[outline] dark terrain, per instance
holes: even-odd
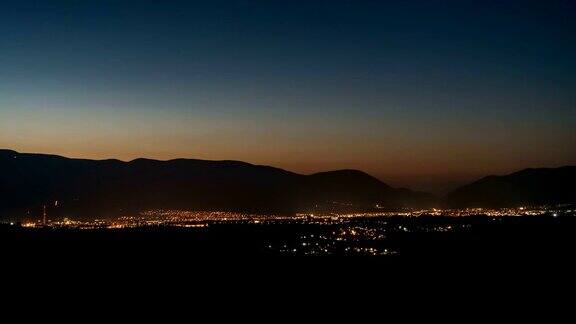
[[[529,169],[505,176],[490,176],[455,190],[442,199],[429,194],[391,187],[366,173],[356,170],[343,170],[319,173],[307,176],[268,166],[262,166],[236,161],[213,161],[181,159],[168,161],[140,159],[129,162],[114,160],[100,161],[64,158],[59,156],[35,154],[23,154],[7,150],[0,150],[0,219],[38,218],[45,204],[51,217],[96,218],[111,218],[152,209],[204,210],[291,214],[297,212],[311,212],[315,211],[336,212],[373,210],[377,207],[387,209],[431,207],[440,206],[455,208],[472,207],[515,207],[525,205],[552,205],[576,202],[576,166],[553,169]]]
[[[509,175],[501,176],[489,176],[457,189],[448,195],[445,200],[447,205],[454,208],[471,207],[485,207],[489,208],[512,207],[526,205],[549,205],[576,202],[576,167],[572,166],[557,168],[526,169]]]
[[[114,160],[98,161],[66,158],[58,156],[35,154],[22,154],[12,151],[0,150],[0,194],[2,201],[0,208],[0,216],[18,216],[39,215],[43,205],[51,206],[58,200],[58,211],[48,211],[55,216],[55,212],[87,218],[104,218],[151,209],[172,209],[234,211],[265,213],[288,213],[315,208],[347,210],[372,209],[377,203],[387,207],[429,206],[435,203],[434,196],[405,189],[396,189],[363,172],[354,170],[342,170],[306,176],[267,166],[260,166],[238,161],[213,161],[180,159],[168,161],[140,159],[129,162]]]

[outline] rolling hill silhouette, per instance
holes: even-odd
[[[570,203],[576,203],[576,166],[568,166],[559,168],[526,169],[506,176],[488,176],[470,184],[459,188],[447,195],[445,199],[446,204],[451,207],[514,207],[524,205],[544,205]]]
[[[0,215],[36,215],[44,204],[52,206],[58,200],[58,215],[90,218],[126,215],[144,210],[161,208],[169,209],[221,210],[263,213],[291,213],[325,208],[329,210],[360,209],[372,209],[377,205],[384,207],[420,206],[433,204],[436,200],[430,195],[403,189],[395,189],[360,171],[346,170],[327,172],[307,176],[272,167],[255,165],[237,161],[214,161],[183,159],[164,161],[137,159],[132,161],[72,159],[53,155],[33,154],[24,154],[8,150],[0,150],[0,195],[2,199]]]

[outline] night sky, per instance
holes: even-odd
[[[440,191],[454,183],[482,175],[505,173],[528,167],[554,167],[576,163],[576,1],[284,1],[0,1],[0,147],[26,152],[38,152],[89,158],[172,158],[231,159],[276,166],[302,173],[348,168],[362,169],[391,184]]]

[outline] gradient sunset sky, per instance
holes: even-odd
[[[421,189],[442,190],[451,183],[471,179],[480,175],[505,173],[528,167],[554,167],[576,163],[576,1],[249,1],[21,1],[0,1],[0,148],[100,159],[170,158],[231,159],[280,167],[302,173],[348,168],[363,170],[391,184]]]

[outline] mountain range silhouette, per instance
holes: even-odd
[[[547,205],[571,203],[576,203],[576,166],[566,166],[558,168],[527,169],[504,176],[488,176],[472,183],[456,189],[445,197],[445,203],[450,207],[512,207],[524,205]]]
[[[180,159],[165,161],[138,159],[132,161],[72,159],[53,155],[19,153],[11,150],[0,150],[0,217],[35,216],[44,205],[53,206],[57,201],[59,215],[71,215],[82,218],[111,217],[129,214],[151,209],[175,209],[232,211],[256,213],[284,213],[327,211],[353,211],[410,207],[428,207],[444,205],[452,207],[500,207],[525,204],[576,203],[576,191],[573,184],[576,179],[576,167],[567,167],[555,169],[529,169],[507,176],[490,176],[458,189],[441,199],[430,194],[405,189],[393,188],[364,172],[356,170],[342,170],[303,175],[273,167],[256,165],[238,161],[213,161],[189,159]]]

